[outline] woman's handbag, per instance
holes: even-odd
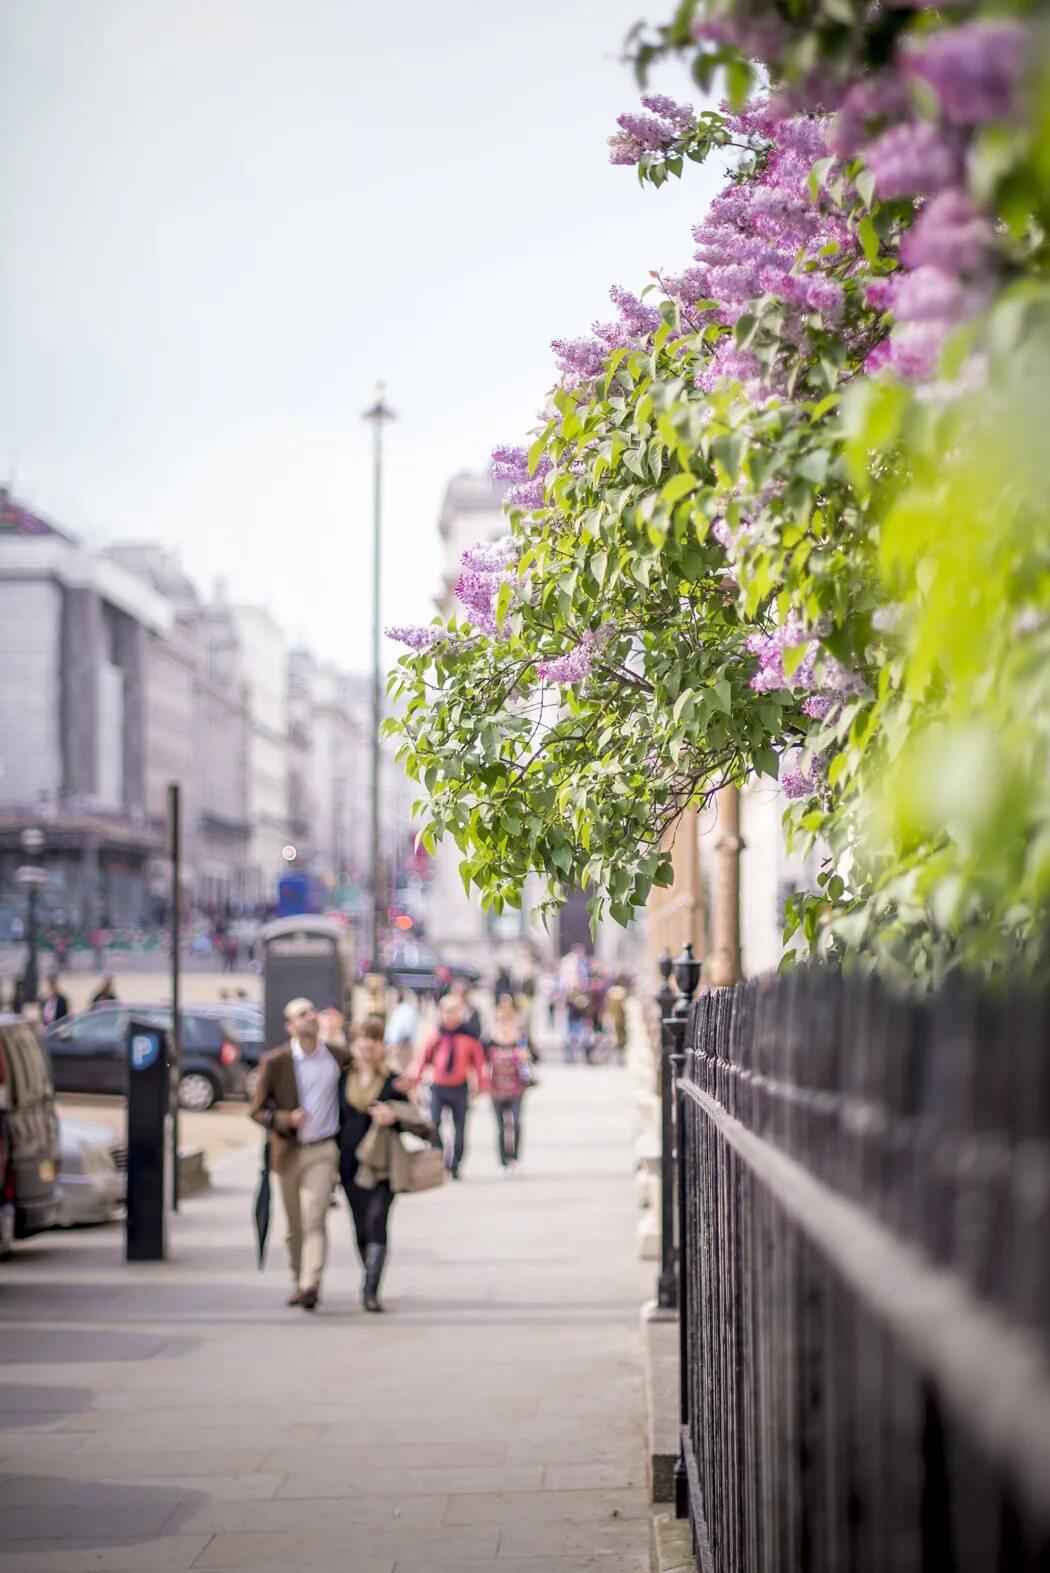
[[[415,1150],[405,1149],[409,1162],[409,1191],[413,1192],[426,1190],[442,1186],[445,1181],[445,1166],[444,1153],[441,1148],[428,1145]]]

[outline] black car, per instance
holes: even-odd
[[[125,1094],[127,1089],[127,1029],[130,1016],[167,1031],[172,1026],[171,1008],[109,1003],[59,1021],[47,1029],[45,1038],[52,1065],[56,1092]],[[216,1017],[186,1006],[181,1011],[181,1058],[178,1091],[180,1107],[196,1111],[208,1109],[219,1100],[246,1096],[246,1068],[242,1056],[241,1037],[236,1025],[224,1017]]]

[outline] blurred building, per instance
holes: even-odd
[[[147,809],[146,709],[150,640],[171,637],[175,615],[171,603],[119,563],[89,551],[71,535],[17,504],[5,490],[0,495],[0,932],[9,932],[11,914],[21,910],[22,899],[15,878],[22,830],[37,825],[46,833],[47,903],[72,923],[138,922],[148,908],[148,867],[160,843]]]
[[[287,646],[284,631],[266,609],[249,605],[235,605],[228,609],[236,642],[239,667],[245,685],[248,713],[246,763],[248,838],[245,866],[245,896],[249,902],[273,902],[278,881],[285,868],[282,849],[291,843],[287,667]]]
[[[147,639],[146,696],[144,711],[145,808],[160,839],[166,829],[168,784],[177,781],[181,790],[183,896],[190,901],[219,909],[248,900],[247,742],[248,704],[236,628],[220,591],[214,604],[205,605],[175,554],[152,542],[118,543],[105,554],[153,587],[169,603],[173,616],[170,628]],[[155,859],[149,873],[154,918],[164,918],[170,901],[170,867],[166,856]]]

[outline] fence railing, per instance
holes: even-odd
[[[994,1004],[956,986],[925,1003],[903,1001],[872,984],[816,970],[704,995],[694,1005],[677,1065],[676,1112],[682,1354],[682,1447],[677,1512],[692,1519],[698,1564],[704,1573],[981,1573],[1050,1566],[1050,997],[1012,994]]]

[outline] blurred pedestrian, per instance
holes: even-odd
[[[532,1066],[536,1056],[522,1027],[518,1011],[511,994],[503,994],[494,1008],[492,1031],[485,1042],[490,1094],[497,1125],[498,1159],[505,1175],[511,1174],[520,1158],[523,1097],[533,1079]]]
[[[399,1140],[402,1131],[432,1139],[433,1127],[401,1093],[399,1080],[384,1054],[383,1022],[371,1016],[354,1028],[350,1047],[351,1061],[341,1085],[339,1178],[351,1211],[357,1248],[364,1272],[362,1298],[364,1309],[375,1314],[383,1310],[378,1297],[388,1251],[389,1218],[395,1194],[408,1188],[408,1160]]]
[[[584,1063],[589,1057],[590,997],[584,988],[577,988],[568,994],[565,1001],[566,1023],[566,1035],[564,1047],[565,1064]]]
[[[456,977],[452,983],[451,996],[459,1001],[463,1013],[461,1030],[480,1041],[482,1034],[481,1016],[471,1000],[472,988],[470,980],[465,977]]]
[[[465,1152],[468,1113],[471,1091],[487,1091],[488,1077],[483,1048],[477,1036],[465,1030],[463,1005],[454,993],[442,998],[439,1007],[439,1026],[429,1039],[405,1084],[417,1084],[425,1077],[430,1081],[431,1120],[440,1139],[443,1115],[448,1112],[453,1126],[451,1146],[445,1142],[445,1165],[452,1179],[458,1181]]]
[[[397,1071],[405,1071],[412,1063],[420,1020],[420,1014],[415,995],[411,990],[401,990],[398,995],[397,1002],[386,1024],[385,1033],[385,1043],[389,1062]]]
[[[41,1021],[48,1026],[70,1014],[68,1000],[60,990],[58,974],[53,973],[47,978],[45,995],[41,1005]]]
[[[90,1005],[93,1009],[97,1005],[118,1001],[113,974],[105,974],[101,980],[99,986],[90,999]]]
[[[607,983],[599,968],[592,965],[587,985],[589,1027],[586,1054],[588,1063],[592,1063],[596,1054],[600,1055],[604,1041],[604,1033],[603,1028]]]
[[[348,1050],[328,1047],[320,1039],[318,1012],[310,999],[299,997],[286,1004],[284,1022],[289,1041],[262,1056],[250,1109],[251,1118],[267,1130],[270,1170],[278,1178],[287,1225],[286,1240],[293,1282],[288,1304],[313,1313],[318,1305],[327,1250],[326,1224],[329,1200],[339,1167],[340,1078],[349,1061]]]
[[[626,1002],[628,993],[625,977],[621,974],[610,986],[607,992],[605,1004],[607,1029],[615,1047],[617,1057],[620,1062],[624,1060],[626,1051],[627,1033]]]

